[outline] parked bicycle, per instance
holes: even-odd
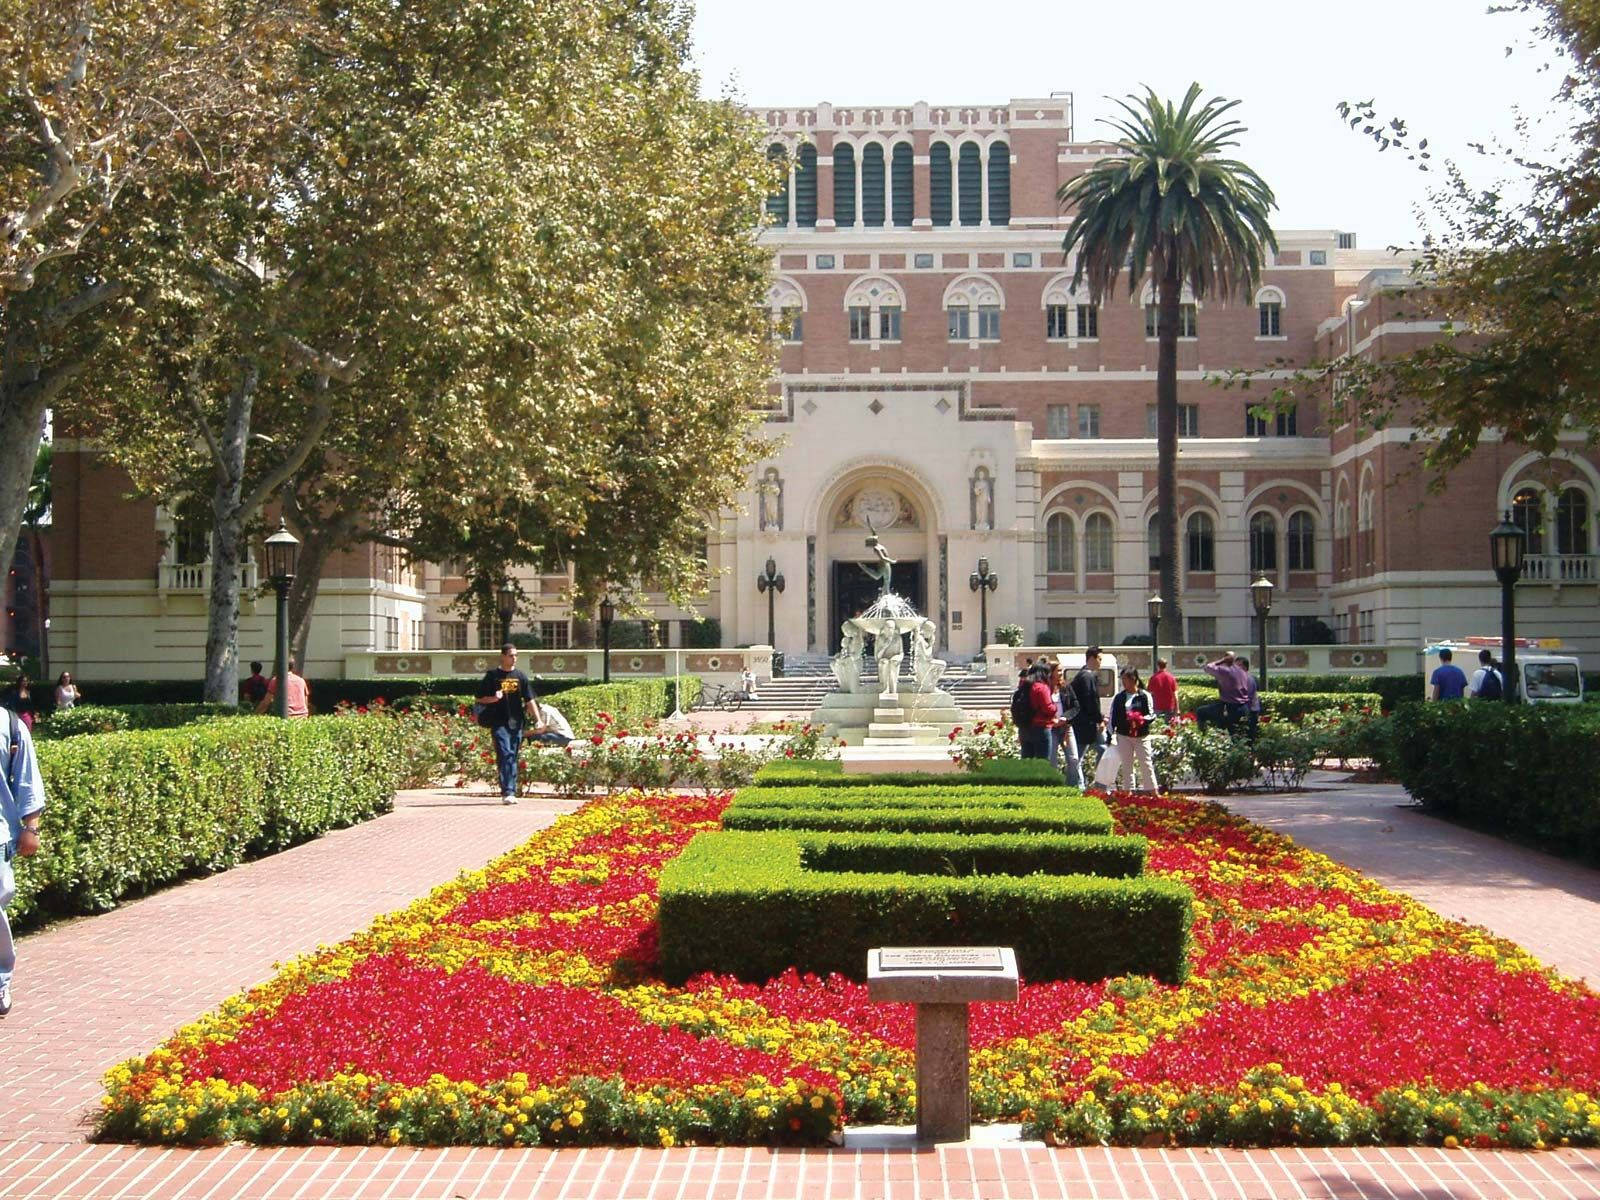
[[[716,683],[704,689],[695,708],[700,709],[716,709],[724,711],[737,711],[746,699],[746,693],[740,689]]]

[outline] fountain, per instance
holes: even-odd
[[[894,561],[870,524],[866,544],[878,560],[874,566],[861,568],[879,582],[879,596],[866,610],[842,623],[842,647],[830,665],[841,690],[826,696],[811,718],[850,745],[896,746],[937,744],[966,719],[951,696],[937,688],[948,664],[935,656],[936,625],[889,588]],[[869,638],[877,668],[877,689],[868,689],[863,674],[863,662]],[[906,665],[905,638],[910,635],[910,664]]]

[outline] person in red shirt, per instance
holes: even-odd
[[[1048,760],[1050,756],[1051,731],[1057,722],[1059,713],[1056,697],[1050,686],[1048,668],[1036,664],[1031,674],[1032,681],[1029,690],[1031,714],[1030,728],[1020,732],[1022,757]]]
[[[310,691],[308,683],[295,669],[299,665],[291,660],[287,674],[286,694],[287,698],[287,716],[291,718],[304,718],[310,715],[309,697]],[[277,681],[275,676],[268,681],[267,693],[261,700],[255,710],[258,714],[265,713],[276,704]]]
[[[1178,684],[1174,675],[1169,672],[1167,659],[1156,659],[1156,672],[1148,679],[1147,689],[1153,700],[1157,716],[1172,719],[1178,715]]]

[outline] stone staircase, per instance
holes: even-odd
[[[825,698],[839,689],[831,673],[829,656],[818,654],[790,654],[785,656],[785,674],[760,685],[758,698],[744,702],[742,709],[760,711],[814,712]],[[951,666],[938,685],[965,711],[990,715],[1008,707],[1014,681],[972,673],[966,665]],[[876,660],[866,659],[862,674],[863,683],[877,684]]]

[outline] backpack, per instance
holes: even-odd
[[[1031,696],[1032,680],[1026,680],[1014,691],[1010,704],[1010,711],[1013,723],[1019,727],[1031,725],[1033,717],[1033,706]]]
[[[1488,667],[1477,697],[1481,699],[1503,699],[1503,684],[1501,676],[1498,670],[1492,667]]]
[[[6,707],[5,711],[9,720],[8,755],[6,763],[5,780],[14,799],[16,794],[18,777],[18,769],[21,756],[21,724],[18,713]]]

